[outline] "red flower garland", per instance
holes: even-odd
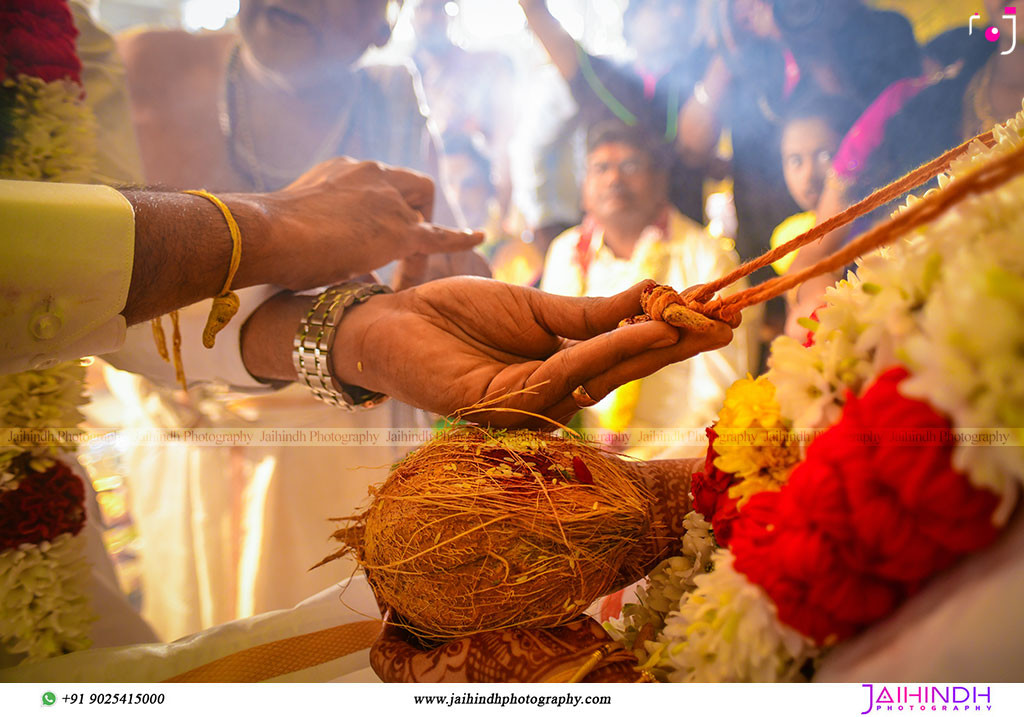
[[[766,590],[776,604],[780,619],[822,645],[846,638],[889,614],[927,579],[965,554],[988,546],[998,534],[990,518],[999,501],[994,493],[973,487],[966,476],[953,470],[950,459],[954,445],[949,422],[927,403],[903,397],[897,387],[908,373],[900,367],[884,372],[860,399],[849,397],[839,422],[816,439],[781,491],[756,494],[745,504],[733,529],[731,545],[737,569]]]
[[[77,54],[75,43],[78,33],[68,4],[62,0],[0,0],[0,81],[21,74],[37,77],[46,82],[67,78],[80,85],[82,66]]]
[[[45,472],[26,472],[15,490],[0,492],[0,552],[16,548],[24,544],[35,544],[53,540],[64,533],[78,534],[85,522],[84,488],[82,480],[64,463],[57,461]]]
[[[701,513],[712,526],[717,544],[724,547],[728,544],[732,533],[732,525],[739,515],[737,507],[738,499],[728,497],[728,490],[735,481],[735,476],[720,470],[714,466],[714,460],[719,456],[713,445],[718,435],[713,426],[706,429],[709,444],[706,456],[704,471],[693,474],[691,480],[691,490],[694,500],[693,505],[695,510]]]

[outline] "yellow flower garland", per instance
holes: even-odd
[[[728,496],[739,499],[740,507],[754,494],[766,490],[777,491],[786,480],[791,469],[799,460],[799,446],[790,430],[790,424],[782,418],[780,405],[775,397],[775,386],[765,377],[754,379],[749,377],[736,382],[728,389],[715,429],[716,434],[715,449],[718,454],[714,462],[715,467],[740,478],[740,482],[730,488]]]

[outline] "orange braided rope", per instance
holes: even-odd
[[[893,242],[932,220],[970,196],[988,191],[1024,172],[1024,146],[949,184],[941,191],[933,193],[888,221],[878,225],[821,261],[794,274],[777,277],[724,298],[709,299],[719,290],[811,242],[816,240],[903,195],[945,171],[976,139],[991,147],[995,144],[994,131],[989,131],[967,141],[879,190],[807,232],[710,283],[692,287],[680,294],[667,287],[655,286],[645,291],[642,301],[646,316],[691,329],[699,328],[695,314],[725,322],[734,328],[740,324],[740,310],[778,296],[808,280],[840,269],[862,255]]]
[[[950,184],[897,215],[888,221],[873,228],[833,254],[795,274],[775,278],[725,298],[712,301],[702,306],[702,313],[716,317],[737,315],[740,310],[780,295],[809,279],[840,269],[858,257],[880,247],[894,242],[914,229],[934,220],[950,208],[970,197],[994,189],[1024,172],[1024,144],[1011,153],[995,160]]]
[[[978,140],[991,147],[995,144],[994,131],[981,134],[948,151],[897,180],[877,190],[865,198],[801,235],[758,257],[745,263],[733,271],[717,280],[701,286],[691,295],[687,297],[691,302],[703,303],[721,289],[800,248],[830,233],[879,208],[930,180],[947,169],[952,162],[967,150],[974,141]]]

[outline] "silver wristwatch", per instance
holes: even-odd
[[[387,400],[386,394],[372,392],[360,387],[341,384],[334,380],[331,370],[331,352],[337,327],[346,309],[354,305],[364,302],[374,295],[392,292],[390,288],[382,285],[347,282],[327,289],[317,297],[311,309],[300,323],[294,340],[293,361],[300,382],[309,387],[315,397],[331,405],[351,411],[361,408],[371,408]]]

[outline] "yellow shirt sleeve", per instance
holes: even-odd
[[[127,199],[114,189],[103,186],[0,180],[0,369],[1,374],[49,367],[60,361],[115,350],[124,339],[125,322],[120,313],[126,304],[134,257],[134,211]]]
[[[816,213],[811,211],[790,216],[776,227],[770,239],[770,247],[774,249],[811,230],[816,224]],[[779,275],[785,274],[799,252],[795,251],[775,261],[771,265]]]

